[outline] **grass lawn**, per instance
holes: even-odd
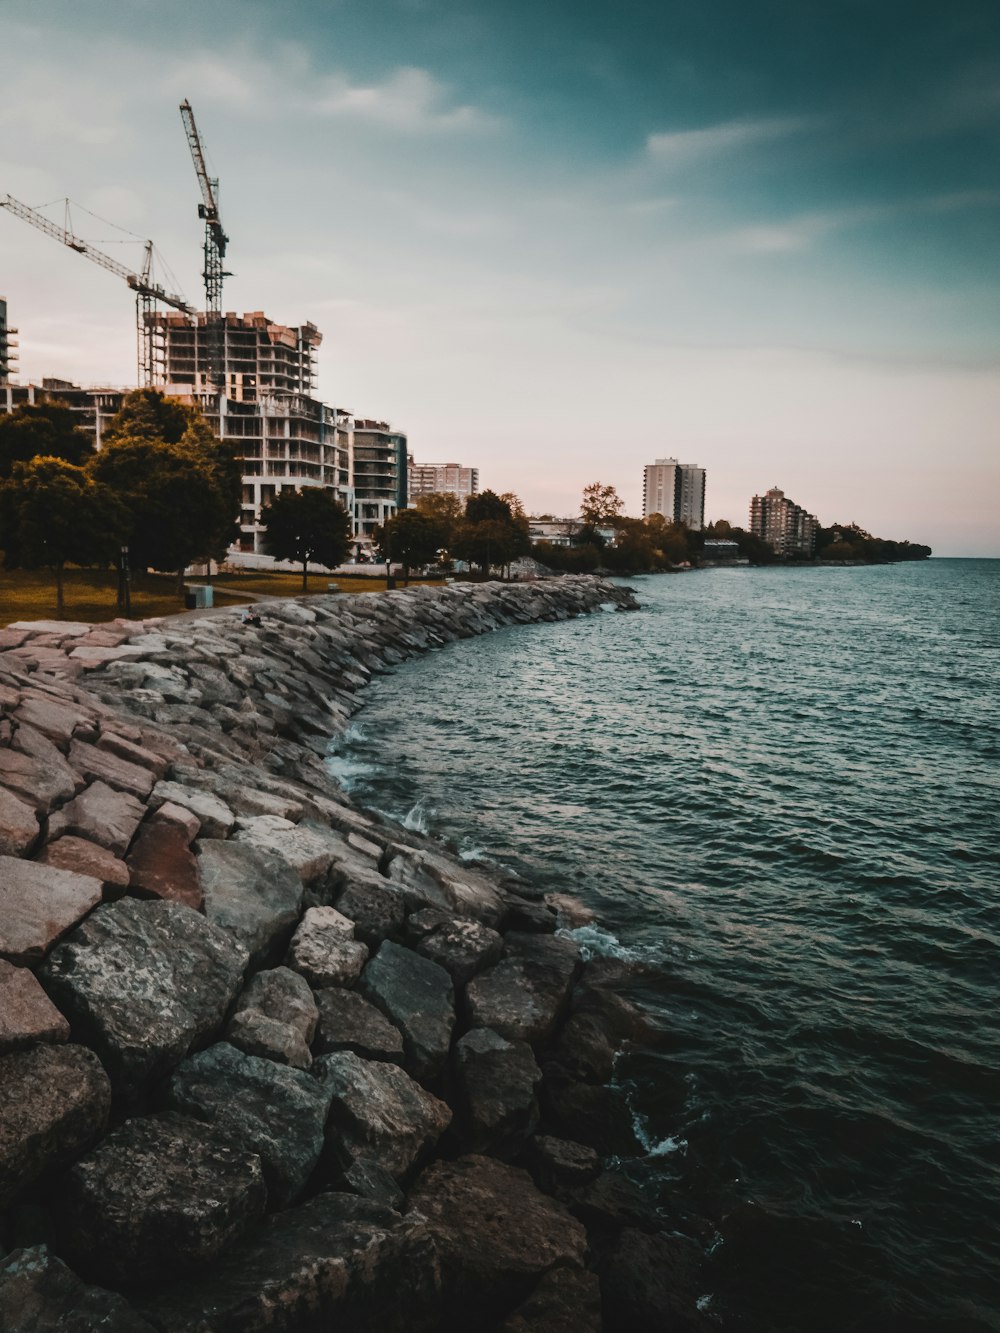
[[[57,619],[55,579],[49,571],[5,570],[0,566],[0,627],[20,620]],[[99,623],[117,618],[117,572],[109,570],[68,569],[64,577],[65,620]],[[216,605],[235,605],[253,600],[253,595],[284,597],[301,596],[301,574],[254,572],[246,574],[221,574],[212,578]],[[131,585],[131,618],[136,619],[172,615],[185,610],[184,598],[176,593],[176,579],[173,575],[133,574]],[[326,593],[331,581],[344,593],[385,590],[385,579],[335,578],[325,575],[309,575],[309,594]],[[205,580],[191,577],[188,582],[199,583]],[[406,586],[401,579],[396,586]]]

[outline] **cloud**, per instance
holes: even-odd
[[[335,75],[326,80],[326,89],[314,104],[314,111],[322,116],[356,118],[409,134],[446,131],[479,130],[495,127],[498,119],[470,104],[452,104],[446,87],[425,70],[414,67],[402,67],[395,70],[382,83],[354,84],[344,75]]]
[[[647,151],[656,161],[680,164],[710,156],[718,155],[793,136],[809,131],[816,126],[816,118],[802,117],[785,118],[741,119],[699,129],[649,134],[646,143]]]

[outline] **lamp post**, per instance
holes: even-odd
[[[131,613],[130,600],[130,584],[129,551],[128,545],[123,544],[120,549],[118,576],[117,608],[125,617],[129,617]]]

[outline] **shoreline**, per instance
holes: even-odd
[[[324,768],[329,742],[357,713],[368,676],[453,638],[636,604],[629,590],[587,576],[514,585],[478,584],[261,603],[259,628],[232,612],[145,625],[11,627],[0,636],[1,989],[19,998],[0,1029],[0,1322],[16,1331],[18,1308],[102,1310],[113,1329],[305,1329],[335,1317],[353,1328],[571,1328],[653,1327],[669,1316],[696,1328],[697,1246],[672,1234],[625,1178],[606,1168],[610,1156],[641,1155],[625,1105],[609,1085],[617,1049],[651,1037],[642,1014],[615,992],[616,969],[600,959],[585,964],[540,888],[463,863],[437,843],[357,809]]]

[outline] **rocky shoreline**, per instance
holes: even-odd
[[[615,1056],[627,1043],[653,1040],[643,1015],[616,992],[616,969],[599,958],[585,963],[541,886],[483,873],[432,842],[353,807],[323,765],[331,740],[357,711],[368,676],[458,637],[636,604],[630,591],[588,576],[517,585],[465,585],[262,603],[256,625],[231,610],[200,618],[99,626],[38,622],[0,630],[0,1327],[12,1333],[44,1330],[183,1333],[277,1330],[499,1329],[508,1333],[704,1327],[696,1305],[699,1247],[673,1232],[608,1160],[641,1153],[627,1108],[611,1084]]]

